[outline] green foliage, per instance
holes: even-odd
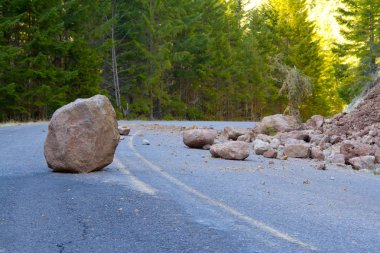
[[[375,73],[378,67],[379,5],[376,0],[342,0],[347,8],[341,10],[341,23],[347,25],[344,33],[349,40],[347,44],[336,48],[333,53],[322,47],[315,30],[315,25],[309,18],[309,7],[306,0],[269,0],[264,6],[245,12],[242,0],[128,0],[70,0],[60,1],[0,0],[0,121],[12,119],[23,120],[48,118],[57,108],[79,97],[88,97],[98,93],[107,94],[116,105],[118,117],[154,119],[256,120],[269,114],[279,113],[289,108],[304,119],[314,114],[330,115],[339,111],[343,103],[338,94],[348,102],[368,80],[368,73]],[[356,68],[346,62],[351,55],[360,59]],[[278,54],[282,56],[280,63],[275,59]]]

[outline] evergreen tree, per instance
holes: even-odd
[[[342,97],[348,102],[364,88],[366,84],[378,75],[379,65],[378,61],[380,52],[380,3],[378,0],[342,0],[343,6],[338,9],[339,16],[336,18],[342,26],[342,33],[348,42],[342,45],[337,45],[336,49],[342,59],[347,62],[347,58],[354,57],[358,58],[358,63],[355,65],[345,63],[337,65],[337,70],[340,74],[341,81],[346,83],[341,90]]]

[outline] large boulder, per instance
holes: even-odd
[[[115,150],[118,144],[120,136],[118,130],[115,112],[108,98],[102,95],[97,95],[88,99],[79,99],[58,109],[53,115],[49,125],[48,135],[45,141],[44,149],[44,153],[48,166],[55,171],[60,172],[86,173],[99,170],[112,163],[114,156]]]
[[[284,153],[287,157],[298,158],[309,158],[310,156],[310,144],[305,143],[303,144],[290,144],[285,145]]]
[[[219,157],[224,159],[233,160],[242,160],[246,159],[249,155],[249,145],[247,142],[237,141],[226,141],[228,142],[219,143],[211,146],[210,151],[213,157]]]
[[[223,134],[227,137],[227,139],[233,140],[237,140],[239,136],[241,136],[249,133],[249,130],[245,128],[237,127],[228,127],[230,126],[226,127],[225,126]]]
[[[255,133],[260,134],[260,133],[269,135],[273,135],[277,133],[278,132],[286,132],[299,129],[301,125],[300,124],[294,117],[280,114],[276,114],[276,115],[267,116],[262,119],[258,126],[254,129]]]
[[[192,130],[187,130],[183,132],[183,141],[185,145],[191,148],[197,148],[201,149],[207,145],[211,145],[215,142],[214,141],[217,136],[217,130],[211,129],[190,129]]]

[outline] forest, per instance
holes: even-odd
[[[78,98],[83,98],[98,94],[105,94],[111,99],[119,118],[132,119],[240,120],[255,121],[266,115],[277,113],[286,113],[305,119],[315,114],[329,116],[339,112],[377,76],[379,68],[380,24],[380,0],[265,0],[261,1],[227,0],[0,0],[0,121],[24,121],[49,119],[56,109]]]

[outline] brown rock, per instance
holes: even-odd
[[[375,168],[375,157],[373,156],[361,156],[357,157],[350,158],[348,163],[352,165],[354,169],[359,170],[363,169],[374,170]]]
[[[340,149],[340,153],[344,155],[346,163],[348,160],[354,157],[370,155],[374,154],[374,152],[371,146],[369,145],[358,142],[352,141],[344,141],[341,146]]]
[[[331,157],[331,163],[335,164],[344,165],[345,163],[345,159],[343,154],[337,153],[333,153]]]
[[[242,160],[246,159],[249,155],[249,145],[247,142],[237,141],[226,141],[228,142],[219,143],[211,146],[210,151],[211,155],[214,157],[219,157],[224,159],[233,160]]]
[[[278,154],[276,150],[269,150],[263,153],[264,158],[265,157],[268,158],[277,158],[277,154]]]
[[[55,171],[62,172],[73,172],[86,173],[99,170],[112,163],[115,151],[119,141],[120,136],[118,132],[117,123],[114,109],[107,97],[101,95],[97,95],[88,99],[79,99],[58,109],[53,115],[49,125],[49,130],[44,147],[44,153],[48,166]]]
[[[237,138],[237,141],[243,141],[248,143],[252,141],[252,137],[251,134],[247,133],[243,135],[242,135]]]
[[[118,130],[120,135],[129,135],[130,131],[130,128],[129,127],[124,125],[120,125],[119,127],[118,125]]]
[[[227,138],[227,139],[232,140],[237,140],[238,137],[249,133],[249,130],[245,128],[237,127],[225,127],[223,133]]]
[[[324,122],[324,117],[320,115],[315,115],[313,116],[305,123],[309,126],[314,129],[317,129],[323,126]]]
[[[192,130],[187,130],[183,132],[183,140],[184,144],[191,148],[197,148],[201,149],[207,144],[211,145],[215,142],[214,141],[217,136],[217,131],[213,129],[190,129]]]
[[[273,115],[265,117],[264,117],[257,127],[254,129],[255,133],[260,134],[260,133],[269,135],[273,135],[277,133],[278,132],[286,132],[298,129],[301,126],[294,117],[280,114],[275,114],[277,115]]]
[[[285,148],[284,153],[287,157],[298,158],[309,158],[310,156],[310,145],[306,143],[304,144],[289,144],[285,145]]]
[[[314,159],[321,161],[322,161],[326,158],[325,157],[322,150],[318,147],[312,147],[311,150],[311,158]]]

